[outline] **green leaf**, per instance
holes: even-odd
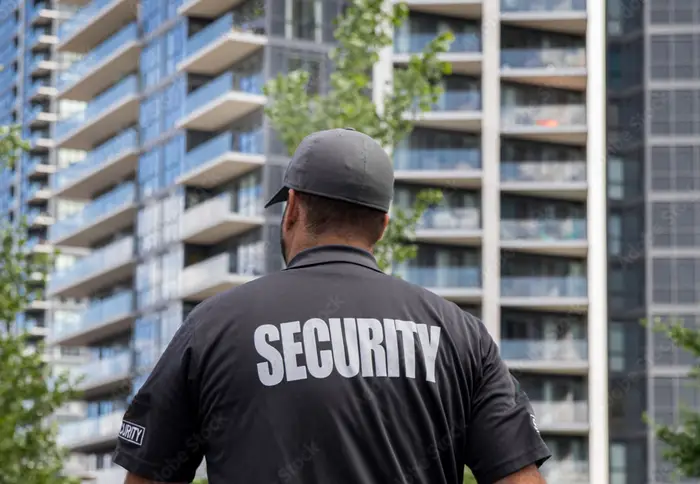
[[[413,129],[412,113],[429,111],[443,92],[442,81],[444,75],[451,73],[451,64],[439,60],[439,55],[448,51],[454,35],[448,32],[437,35],[421,54],[412,56],[406,68],[395,70],[392,89],[384,93],[385,100],[380,111],[374,103],[371,90],[371,73],[381,51],[393,44],[392,28],[399,28],[409,15],[406,3],[396,3],[389,9],[383,0],[354,0],[336,22],[335,37],[338,45],[328,54],[336,67],[329,77],[329,90],[322,94],[309,92],[309,73],[298,71],[279,76],[266,84],[264,92],[269,97],[266,114],[290,155],[305,136],[319,130],[350,126],[375,138],[391,152]],[[391,221],[386,233],[375,249],[375,255],[382,270],[390,271],[392,266],[416,257],[417,247],[411,242],[417,224],[426,209],[442,200],[442,194],[437,190],[430,190],[420,194],[414,207],[409,210],[394,208]]]

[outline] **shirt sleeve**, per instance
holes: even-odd
[[[195,375],[193,354],[194,322],[189,318],[176,333],[144,384],[134,397],[123,418],[113,461],[132,473],[157,482],[191,482],[203,458],[204,450],[200,437],[196,386],[191,375]]]
[[[540,435],[530,403],[515,378],[511,374],[499,354],[497,346],[481,322],[477,320],[478,326],[478,337],[481,368],[476,373],[473,395],[468,413],[469,419],[466,438],[465,463],[471,470],[479,483],[491,484],[532,464],[541,465],[552,455]]]

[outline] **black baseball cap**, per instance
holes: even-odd
[[[301,192],[364,206],[388,213],[393,196],[394,177],[393,166],[389,156],[379,143],[369,136],[350,128],[319,131],[309,135],[302,140],[290,161],[284,176],[283,187],[266,203],[265,208],[275,204],[287,201],[289,189]]]

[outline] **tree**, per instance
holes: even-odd
[[[51,367],[43,361],[44,352],[42,343],[30,345],[26,334],[19,332],[14,323],[17,314],[23,312],[32,300],[40,295],[41,290],[36,284],[45,279],[51,260],[44,254],[31,254],[26,247],[26,225],[14,226],[5,220],[0,220],[0,369],[0,468],[1,481],[5,484],[33,483],[38,484],[70,484],[81,482],[61,475],[65,453],[56,443],[56,428],[48,421],[56,410],[76,396],[64,375],[53,378]],[[20,139],[16,128],[0,127],[0,169],[13,167],[22,151],[28,147]]]
[[[464,473],[463,484],[478,484],[475,477],[473,475],[471,471],[466,467],[465,468]]]
[[[354,0],[336,21],[335,38],[338,46],[329,54],[335,70],[330,74],[328,91],[322,94],[313,93],[309,88],[310,74],[302,69],[271,79],[264,88],[269,100],[266,113],[290,155],[304,137],[313,132],[326,129],[352,127],[373,137],[390,151],[411,133],[416,115],[431,109],[443,91],[441,83],[444,75],[451,73],[451,64],[439,60],[439,54],[447,52],[454,36],[448,32],[436,36],[419,55],[412,56],[406,68],[394,70],[392,83],[381,88],[384,100],[380,106],[375,105],[372,95],[372,72],[382,50],[393,44],[392,29],[400,26],[407,18],[408,10],[405,4],[397,3],[388,8],[385,0]],[[413,236],[416,225],[426,209],[443,199],[439,190],[424,190],[418,195],[415,205],[409,210],[394,207],[391,222],[385,235],[375,249],[375,255],[382,270],[388,271],[393,264],[399,264],[416,256],[417,246],[408,242]]]
[[[689,479],[700,478],[700,414],[697,409],[681,408],[681,423],[677,426],[652,424],[658,438],[662,442],[668,447],[663,456],[675,466],[681,476]],[[689,376],[700,383],[700,331],[685,327],[680,323],[668,324],[657,319],[653,323],[653,328],[657,331],[665,333],[676,346],[687,351],[698,359]]]

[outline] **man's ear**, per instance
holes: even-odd
[[[390,214],[388,213],[384,215],[383,226],[381,235],[379,239],[380,240],[383,238],[386,232],[388,226],[390,222]]]
[[[285,212],[285,216],[283,222],[285,229],[289,229],[295,225],[298,222],[300,214],[300,202],[298,197],[296,193],[293,189],[289,189],[288,196]]]

